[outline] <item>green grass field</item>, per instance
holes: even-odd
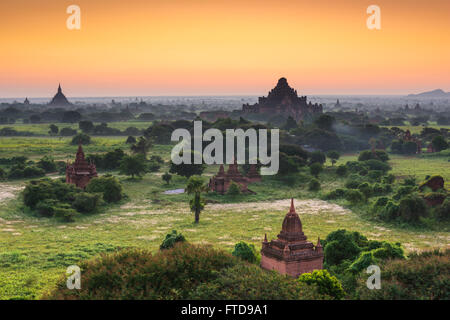
[[[319,200],[321,195],[343,185],[345,179],[336,177],[327,163],[328,168],[321,175],[322,190],[317,193],[308,191],[307,184],[310,178],[306,168],[292,179],[282,180],[272,177],[264,177],[263,181],[249,186],[257,194],[253,195],[225,196],[207,195],[208,203],[201,216],[199,225],[195,225],[188,204],[189,196],[185,194],[167,195],[163,191],[185,187],[186,179],[175,175],[169,186],[162,181],[161,174],[169,169],[167,164],[157,173],[146,174],[142,180],[131,180],[124,176],[117,175],[123,184],[127,199],[116,205],[103,206],[97,214],[77,217],[74,223],[59,222],[55,219],[37,218],[22,205],[19,193],[27,181],[4,182],[0,184],[0,287],[0,299],[37,299],[62,276],[68,266],[101,253],[124,247],[141,247],[157,250],[165,235],[173,229],[183,233],[189,242],[210,244],[231,251],[235,243],[243,240],[252,243],[259,249],[265,232],[269,238],[275,238],[280,230],[284,216],[288,210],[290,197],[296,198],[296,206],[303,223],[305,233],[312,242],[339,228],[358,231],[372,239],[401,242],[407,251],[450,246],[450,235],[446,226],[431,230],[424,228],[406,228],[370,220],[362,214],[349,209],[345,201],[334,203]],[[45,155],[53,155],[57,160],[73,159],[77,147],[69,144],[71,138],[47,137],[1,137],[0,142],[0,157],[23,155],[36,160]],[[450,181],[450,164],[447,156],[421,157],[391,156],[392,172],[400,179],[414,174],[420,182],[427,175],[438,173]],[[93,144],[84,147],[86,153],[105,152],[119,147],[129,150],[124,137],[93,137]],[[149,154],[169,159],[171,146],[155,145]],[[341,156],[338,165],[357,158],[356,153]],[[218,170],[218,166],[210,166],[204,173],[205,181]]]

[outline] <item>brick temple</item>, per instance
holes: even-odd
[[[275,240],[268,242],[266,234],[262,244],[261,257],[261,267],[268,270],[276,270],[282,274],[286,274],[296,278],[304,273],[309,273],[315,270],[319,270],[323,268],[323,248],[320,243],[319,238],[316,247],[312,243],[308,241],[302,230],[302,224],[299,215],[296,213],[293,199],[291,199],[291,206],[289,211],[286,215],[283,222],[281,231]]]
[[[261,177],[255,165],[250,165],[250,169],[246,177],[239,170],[237,163],[235,159],[234,163],[229,165],[227,172],[225,172],[223,164],[220,165],[219,172],[209,180],[209,188],[214,191],[220,194],[226,194],[232,182],[236,183],[239,187],[242,193],[254,193],[248,189],[248,184],[251,183],[261,181]]]
[[[87,162],[83,149],[81,144],[79,144],[78,149],[76,156],[75,162],[71,164],[67,162],[66,171],[66,183],[74,184],[78,187],[84,189],[92,178],[98,176],[97,173],[95,164]]]
[[[323,113],[323,105],[308,103],[306,96],[298,96],[297,91],[291,87],[289,85],[286,78],[280,78],[276,86],[269,92],[267,97],[258,97],[258,103],[252,105],[244,104],[242,109],[244,113],[248,113],[265,114],[271,117],[275,115],[282,115],[286,117],[290,116],[298,122],[308,116]]]

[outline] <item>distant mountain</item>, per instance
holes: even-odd
[[[446,92],[441,89],[437,89],[435,90],[434,90],[417,94],[409,94],[408,97],[414,97],[421,98],[419,97],[428,98],[450,98],[450,92]]]

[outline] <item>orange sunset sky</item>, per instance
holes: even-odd
[[[45,97],[53,95],[60,81],[68,97],[89,96],[200,95],[231,94],[266,94],[282,75],[302,94],[404,94],[440,88],[450,92],[450,0],[370,0],[323,1],[319,0],[115,0],[1,0],[0,5],[0,97]],[[67,8],[71,3],[81,7],[81,30],[71,31],[66,28]],[[381,9],[381,30],[370,30],[366,27],[367,7],[376,3]]]

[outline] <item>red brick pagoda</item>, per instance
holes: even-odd
[[[78,187],[84,189],[92,178],[98,176],[97,173],[95,164],[87,162],[81,144],[79,144],[78,150],[76,154],[76,158],[74,163],[68,163],[66,169],[66,183],[74,184]]]
[[[261,181],[261,177],[259,173],[256,168],[256,165],[250,165],[250,169],[247,176],[242,175],[235,160],[233,164],[230,164],[227,172],[224,171],[224,166],[220,164],[219,172],[215,176],[210,179],[209,184],[209,188],[214,191],[220,194],[226,194],[232,182],[236,183],[239,187],[242,193],[254,193],[248,189],[248,184],[254,182]]]
[[[309,273],[315,270],[319,270],[323,268],[323,248],[320,243],[320,238],[316,246],[309,242],[303,232],[301,220],[295,210],[293,199],[291,199],[291,206],[289,211],[286,215],[283,222],[281,232],[277,235],[278,239],[267,241],[267,234],[262,245],[261,256],[261,267],[268,270],[276,270],[282,274],[286,274],[296,278],[304,273]]]

